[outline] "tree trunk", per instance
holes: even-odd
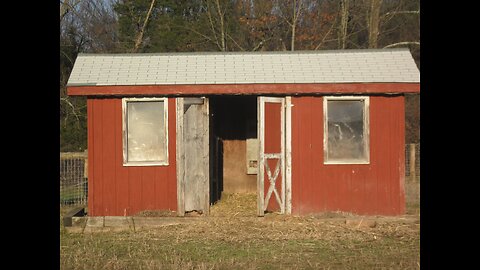
[[[296,27],[296,23],[294,22],[291,27],[292,31],[291,40],[291,51],[294,51],[295,50],[294,46],[295,48],[295,35]]]
[[[370,0],[370,13],[368,19],[369,39],[368,48],[377,48],[379,31],[380,17],[380,10],[382,2],[382,0]]]
[[[299,0],[298,3],[298,8],[297,5],[297,1],[295,0],[293,2],[293,13],[292,22],[288,24],[290,24],[292,33],[291,34],[291,51],[294,51],[295,49],[295,39],[297,22],[301,12],[303,1],[304,0]]]
[[[150,17],[154,6],[156,1],[157,0],[152,0],[151,4],[145,19],[144,22],[144,23],[137,36],[132,52],[137,52],[139,49],[143,41],[143,37]]]
[[[219,18],[220,22],[221,45],[221,49],[222,51],[226,51],[225,35],[224,18],[224,14],[222,14],[220,6],[219,0],[216,0],[216,5]]]
[[[341,12],[340,27],[339,32],[338,47],[341,49],[345,49],[346,47],[348,19],[349,13],[349,0],[342,0],[341,3]]]

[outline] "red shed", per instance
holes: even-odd
[[[267,210],[290,214],[303,214],[330,211],[340,211],[371,215],[399,215],[405,212],[404,186],[405,164],[405,139],[404,94],[420,92],[419,71],[408,49],[383,49],[377,50],[300,51],[292,52],[174,53],[146,54],[79,54],[68,82],[68,95],[87,96],[88,116],[88,206],[90,216],[115,216],[132,215],[143,210],[174,210],[181,216],[190,210],[208,214],[210,205],[221,199],[222,192],[257,192],[257,215],[263,216]]]

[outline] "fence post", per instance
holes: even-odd
[[[410,178],[412,182],[416,182],[416,154],[416,145],[413,143],[408,146],[410,146],[409,149],[410,156],[409,160],[410,164],[409,163],[410,169]]]
[[[84,178],[88,178],[88,150],[87,148],[84,152],[85,155],[84,160]]]

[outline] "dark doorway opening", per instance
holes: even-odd
[[[210,126],[210,194],[210,204],[213,204],[220,200],[223,192],[232,193],[243,193],[256,192],[256,180],[257,182],[256,170],[258,153],[257,128],[257,96],[222,96],[209,96]]]

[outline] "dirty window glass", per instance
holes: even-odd
[[[327,100],[327,122],[326,131],[327,140],[325,161],[335,163],[363,163],[368,162],[368,136],[366,122],[366,99],[352,100],[333,99]]]
[[[159,101],[126,101],[126,108],[127,121],[126,126],[126,135],[127,139],[126,144],[127,149],[126,162],[144,162],[161,163],[167,161],[166,125],[165,122],[165,102],[161,100]]]

